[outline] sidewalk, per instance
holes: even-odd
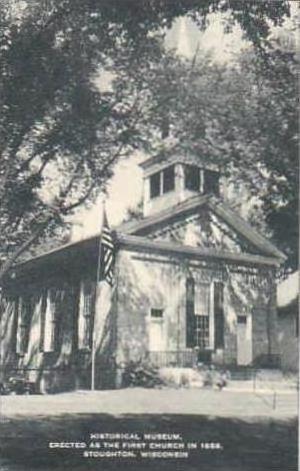
[[[228,391],[249,392],[255,392],[263,394],[267,394],[276,392],[282,394],[297,394],[297,387],[296,383],[292,382],[282,381],[262,381],[258,380],[256,381],[252,380],[230,380],[227,385],[225,389]]]
[[[36,396],[1,396],[1,417],[18,417],[55,416],[65,414],[110,414],[114,416],[142,414],[179,414],[204,415],[219,417],[246,417],[250,418],[256,416],[286,418],[296,417],[298,412],[298,395],[296,391],[277,391],[274,399],[274,391],[237,390],[229,387],[219,391],[208,389],[152,389],[134,388],[106,391],[79,391],[54,395]]]

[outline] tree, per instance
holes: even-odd
[[[285,44],[282,34],[269,42],[267,52],[260,58],[254,55],[242,58],[242,68],[248,67],[249,73],[256,76],[255,96],[250,106],[248,105],[245,111],[250,114],[257,124],[247,138],[256,142],[256,161],[259,166],[264,185],[260,192],[265,220],[270,229],[274,241],[288,256],[288,266],[296,270],[298,266],[298,197],[299,179],[298,154],[299,136],[297,74],[296,46],[291,35],[286,36],[291,40]]]
[[[97,193],[111,174],[112,166],[116,160],[141,144],[141,136],[147,136],[147,100],[151,99],[146,95],[148,70],[161,58],[160,37],[132,39],[120,36],[122,29],[118,24],[110,25],[108,18],[99,19],[100,12],[81,7],[78,2],[76,13],[58,7],[53,11],[45,12],[41,5],[36,5],[20,17],[3,18],[9,26],[5,29],[2,43],[3,65],[1,84],[3,113],[1,117],[1,159],[0,164],[1,192],[1,228],[2,272],[46,230],[54,229],[62,222],[63,218],[83,202]],[[100,68],[110,75],[110,83],[103,92],[97,84]]]
[[[177,16],[190,15],[201,27],[205,27],[207,15],[214,11],[230,12],[230,23],[238,22],[249,39],[260,49],[262,45],[261,39],[268,36],[270,19],[274,24],[280,24],[284,16],[289,14],[288,2],[284,0],[276,2],[226,2],[219,0],[179,0],[175,2],[146,0],[101,0],[29,0],[22,2],[6,0],[1,3],[0,22],[1,75],[0,84],[2,112],[0,119],[0,247],[0,280],[23,252],[38,240],[45,231],[53,231],[79,205],[94,197],[110,176],[115,163],[120,156],[125,156],[138,147],[148,147],[159,123],[156,116],[163,103],[155,103],[152,82],[160,72],[164,56],[161,28],[170,26]],[[109,86],[103,87],[104,76],[109,76]],[[164,107],[169,97],[163,99]]]
[[[176,65],[173,72],[180,87],[174,93],[173,105],[168,111],[168,117],[173,138],[169,147],[164,145],[163,153],[186,152],[197,154],[202,161],[219,165],[228,185],[232,181],[236,190],[242,188],[238,198],[235,190],[232,195],[236,205],[246,201],[248,209],[247,217],[260,229],[264,229],[278,246],[288,255],[288,266],[295,270],[297,265],[298,234],[297,230],[298,186],[298,124],[296,47],[292,37],[285,42],[280,35],[269,40],[259,55],[251,47],[241,52],[234,62],[224,65],[215,64],[209,55],[200,55],[192,67],[188,64]]]

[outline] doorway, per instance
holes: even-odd
[[[241,366],[250,365],[252,361],[252,339],[251,330],[252,332],[251,325],[251,316],[243,315],[239,315],[237,319],[237,364]]]
[[[149,347],[150,351],[164,351],[165,349],[164,323],[164,313],[163,309],[152,308],[150,314],[149,338]]]

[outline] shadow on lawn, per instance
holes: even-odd
[[[62,470],[67,471],[114,470],[119,466],[124,470],[154,470],[215,471],[219,470],[226,471],[272,471],[276,470],[295,471],[297,467],[297,419],[283,421],[271,419],[234,419],[188,415],[155,415],[151,414],[114,416],[106,414],[67,414],[59,417],[44,417],[27,420],[19,418],[9,419],[1,423],[0,444],[0,468],[9,471],[54,471]],[[120,458],[107,459],[103,458],[83,458],[83,449],[48,449],[48,442],[90,442],[90,433],[129,433],[179,433],[185,442],[208,442],[221,443],[223,450],[207,450],[199,448],[191,451],[188,458],[166,459],[159,458],[151,459],[138,457],[134,459]]]

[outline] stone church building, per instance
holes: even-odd
[[[22,372],[43,391],[52,392],[69,389],[91,387],[92,352],[94,357],[95,388],[112,388],[122,385],[122,373],[128,362],[142,360],[161,367],[172,366],[191,367],[198,361],[231,367],[255,365],[268,366],[275,365],[278,357],[275,273],[285,257],[277,248],[257,232],[221,199],[220,176],[217,168],[203,168],[198,158],[173,156],[169,158],[157,156],[149,158],[141,164],[144,180],[143,217],[113,228],[115,261],[114,266],[114,279],[109,301],[102,295],[97,295],[96,276],[99,245],[99,236],[72,243],[18,264],[7,278],[2,290],[1,309],[1,376],[5,379],[15,372]],[[103,305],[109,307],[103,315]],[[97,338],[96,348],[92,343]]]

